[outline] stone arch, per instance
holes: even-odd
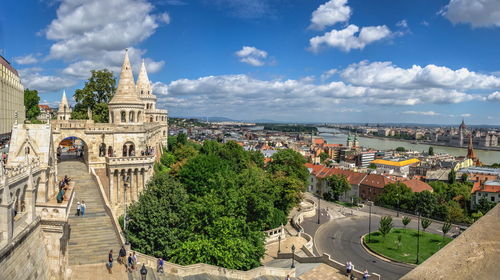
[[[150,122],[153,122],[153,116],[150,116]]]
[[[125,111],[121,111],[120,114],[121,118],[121,122],[124,123],[126,122],[126,113]]]
[[[72,150],[68,153],[64,150],[69,150],[67,149],[63,149],[63,156],[65,151],[69,156],[74,156],[72,157],[62,157],[58,159],[61,160],[68,159],[81,158],[84,162],[84,163],[88,164],[89,160],[89,147],[87,143],[89,143],[85,136],[80,133],[76,133],[72,135],[65,135],[63,134],[56,138],[54,142],[56,149],[60,148],[63,141],[70,139],[74,140],[78,140],[77,144],[81,147],[82,156],[78,155],[75,151],[75,149],[70,149]]]
[[[125,157],[131,156],[135,156],[135,145],[132,141],[128,141],[123,145],[122,150],[122,156]]]
[[[141,119],[142,115],[141,111],[138,111],[137,114],[137,122],[142,122]]]
[[[131,123],[135,122],[135,112],[133,111],[129,111],[129,122]]]
[[[113,147],[112,146],[108,146],[108,153],[107,151],[108,157],[113,157],[114,156],[113,153],[114,155]]]
[[[20,209],[20,197],[21,189],[19,188],[15,191],[14,200],[14,216],[18,216],[16,215],[21,212]],[[25,188],[27,188],[27,185],[25,185]]]

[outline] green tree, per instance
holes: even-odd
[[[464,210],[460,205],[458,202],[451,200],[453,201],[450,201],[445,204],[447,211],[447,215],[446,219],[452,222],[457,223],[463,222],[465,217]]]
[[[392,217],[390,216],[383,216],[385,217],[381,217],[379,228],[379,231],[382,235],[384,239],[387,234],[389,234],[393,227]]]
[[[384,192],[376,198],[376,204],[382,206],[391,208],[395,208],[410,209],[413,202],[414,195],[410,188],[400,182],[393,183],[387,184],[384,188]]]
[[[425,217],[429,217],[435,210],[435,208],[437,204],[437,200],[435,196],[430,192],[426,190],[421,192],[415,193],[414,198],[414,203],[415,207],[414,208],[417,212],[421,213],[421,215]]]
[[[302,155],[297,152],[290,149],[287,149],[279,151],[272,156],[272,161],[268,165],[268,169],[270,173],[276,174],[281,171],[284,175],[296,178],[302,181],[305,187],[305,185],[309,177],[309,172],[305,166],[306,160]]]
[[[372,163],[369,163],[371,164],[367,167],[370,169],[376,169],[377,168],[376,164]]]
[[[465,183],[466,181],[467,183],[468,178],[468,174],[466,173],[462,173],[461,178],[461,182]]]
[[[322,163],[326,161],[325,160],[329,158],[329,155],[327,153],[323,152],[321,154],[320,152],[319,158],[320,156],[320,160]]]
[[[395,150],[398,152],[406,152],[406,149],[403,147],[397,147]]]
[[[404,218],[403,216],[402,222],[404,226],[405,232],[406,230],[407,225],[411,222],[411,218],[407,216],[405,216]]]
[[[451,170],[448,175],[448,183],[450,184],[454,184],[456,181],[456,173],[454,169],[451,169]]]
[[[431,223],[432,225],[432,221],[430,219],[426,218],[422,218],[421,222],[421,226],[422,226],[424,233],[426,230],[430,225]]]
[[[95,122],[108,122],[109,111],[107,105],[112,98],[116,89],[116,80],[113,76],[113,73],[106,69],[102,70],[91,70],[91,76],[85,83],[83,89],[76,89],[74,96],[76,102],[77,102],[71,116],[74,119],[87,119],[87,111],[89,107],[92,112],[92,117]]]
[[[451,226],[452,226],[450,222],[445,222],[445,224],[444,222],[442,226],[443,238],[443,243],[444,241],[445,235],[451,230]]]
[[[272,183],[276,194],[275,207],[282,210],[283,212],[287,213],[302,200],[302,194],[305,190],[305,186],[303,182],[299,179],[295,177],[291,176],[286,176],[286,174],[282,172],[278,172],[272,176]]]
[[[189,232],[186,231],[186,222],[185,218],[188,214],[188,196],[184,188],[175,180],[166,173],[157,173],[153,177],[145,190],[139,198],[138,202],[130,206],[128,213],[130,219],[127,228],[127,235],[133,247],[141,252],[156,256],[161,256],[168,259],[172,256],[172,250],[176,248],[178,244],[187,238]]]
[[[32,121],[36,119],[36,118],[40,113],[41,112],[39,106],[40,97],[38,95],[38,91],[36,90],[25,89],[24,92],[24,104],[26,112],[25,113],[26,119]]]
[[[428,155],[433,156],[434,154],[434,150],[432,146],[430,146],[428,150]]]
[[[345,193],[351,189],[351,186],[347,179],[345,175],[340,175],[334,174],[326,178],[326,181],[330,189],[329,191],[334,200],[339,200],[340,195],[344,194]]]
[[[478,204],[476,208],[478,212],[479,211],[485,214],[495,206],[496,204],[483,197],[483,198],[480,199]]]

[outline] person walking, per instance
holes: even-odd
[[[127,260],[127,264],[128,272],[132,272],[133,262],[132,254],[130,253],[128,258]]]
[[[84,201],[82,201],[80,208],[81,206],[81,215],[84,216],[85,214],[86,209],[86,205]]]
[[[113,260],[113,250],[111,250],[109,251],[108,260],[108,270],[110,274],[112,274]]]
[[[124,246],[122,246],[119,252],[119,255],[118,262],[122,264],[125,264],[126,250]]]
[[[136,270],[137,268],[138,260],[137,262],[137,257],[134,251],[132,256],[133,264],[133,270]]]
[[[81,210],[81,205],[79,201],[77,202],[76,211],[76,216],[80,216]]]
[[[164,267],[163,269],[164,264],[164,260],[161,258],[158,259],[157,272],[160,273],[164,273]]]
[[[346,275],[349,276],[351,274],[353,267],[352,263],[350,262],[352,261],[348,261],[346,264]]]
[[[366,280],[367,280],[369,276],[369,274],[367,269],[366,268],[363,274],[363,278],[361,279]]]

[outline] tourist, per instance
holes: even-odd
[[[76,216],[80,216],[81,210],[81,205],[79,201],[77,202],[76,211]]]
[[[137,257],[134,251],[132,256],[133,264],[132,262],[133,266],[133,270],[136,270],[137,268],[138,260],[137,262]]]
[[[367,280],[369,276],[369,274],[367,269],[366,268],[363,274],[363,278],[361,279],[366,280]]]
[[[113,260],[113,250],[111,250],[109,251],[108,260],[108,270],[110,274],[112,274]]]
[[[346,275],[349,276],[351,274],[353,267],[352,263],[349,260],[346,264]]]
[[[86,205],[84,201],[82,201],[81,206],[81,215],[84,216],[85,214],[86,209]]]
[[[160,273],[164,273],[164,267],[163,269],[164,264],[164,260],[161,258],[158,259],[157,272]]]
[[[287,275],[285,279],[286,280],[291,280],[290,275]]]
[[[133,265],[133,261],[132,254],[130,253],[128,258],[127,263],[128,272],[132,272]]]
[[[119,252],[119,256],[118,261],[119,263],[123,264],[125,263],[126,251],[125,247],[123,246],[122,246]]]

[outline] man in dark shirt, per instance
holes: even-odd
[[[110,274],[112,274],[113,258],[113,250],[111,250],[109,251],[108,260],[108,270]]]

